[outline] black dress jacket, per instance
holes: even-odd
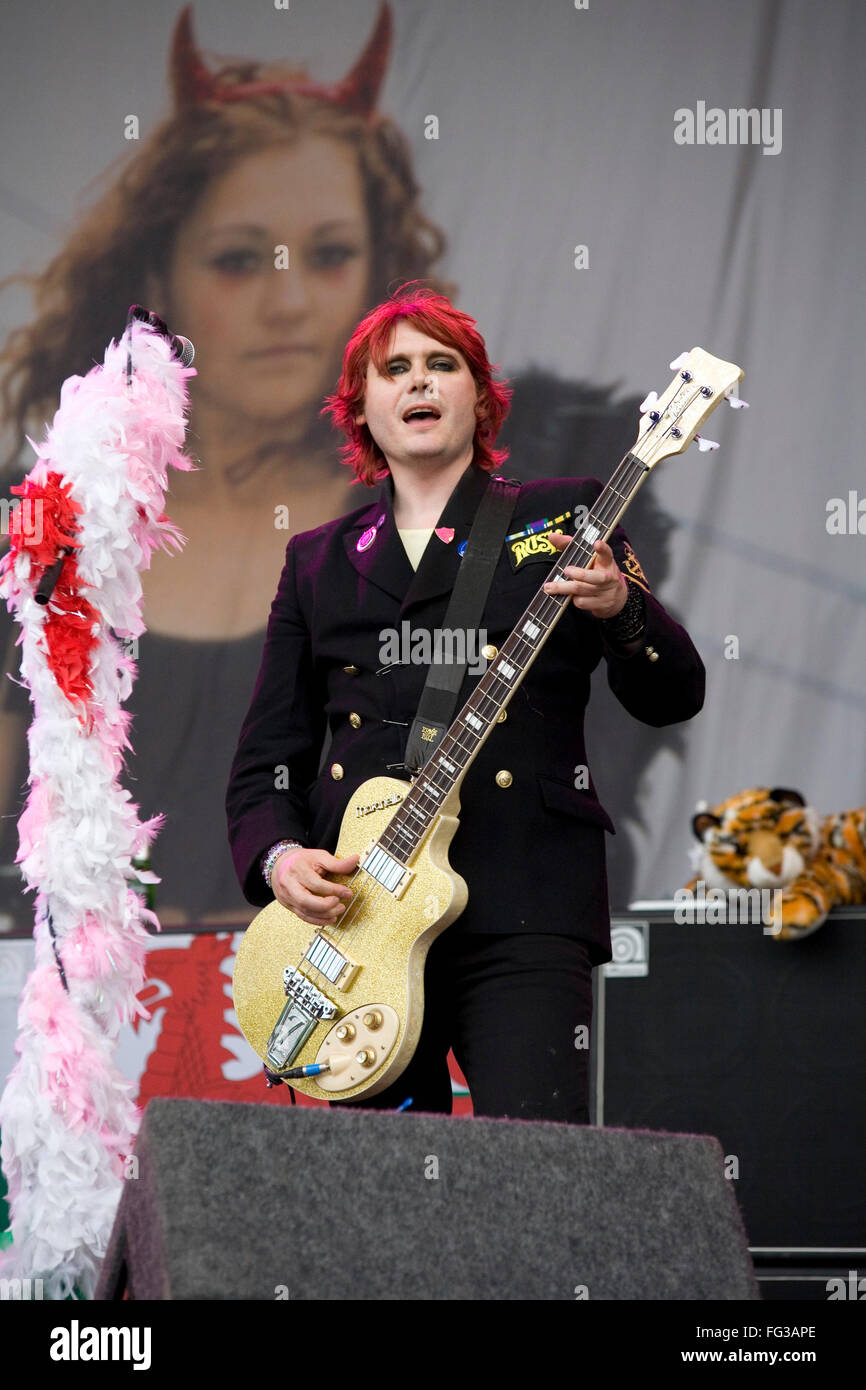
[[[283,837],[334,852],[348,799],[361,782],[379,774],[409,779],[402,758],[429,668],[408,659],[416,633],[442,628],[465,542],[490,475],[473,462],[461,476],[442,513],[415,572],[393,521],[393,480],[385,480],[377,500],[333,522],[292,538],[270,615],[261,665],[230,773],[226,802],[230,848],[244,895],[256,907],[272,901],[260,869],[261,854]],[[595,793],[584,744],[583,721],[593,671],[604,657],[611,691],[632,716],[655,728],[689,719],[702,708],[706,672],[687,633],[652,596],[625,532],[619,526],[608,541],[624,574],[645,589],[646,625],[638,652],[628,654],[609,639],[603,623],[570,603],[509,703],[506,719],[495,726],[462,781],[460,825],[450,848],[450,864],[468,882],[468,905],[449,932],[553,932],[585,939],[595,964],[611,959],[604,834],[615,829]],[[500,648],[558,557],[540,545],[524,546],[519,560],[507,543],[496,566],[481,625],[482,641]],[[603,487],[597,479],[558,478],[522,484],[509,528],[510,536],[535,523],[591,506]],[[480,678],[470,673],[465,679],[455,714]],[[573,519],[554,528],[572,534]]]

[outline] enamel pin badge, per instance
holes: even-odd
[[[358,553],[363,552],[370,548],[374,542],[379,528],[384,524],[386,517],[385,513],[382,513],[377,520],[376,524],[366,529],[359,538],[356,544],[356,549]]]

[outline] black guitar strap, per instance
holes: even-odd
[[[492,477],[479,505],[444,620],[444,630],[467,634],[477,630],[487,598],[495,567],[503,546],[520,488],[519,480]],[[444,661],[441,644],[435,649],[416,715],[408,736],[404,764],[414,774],[419,770],[453,720],[458,696],[470,662]]]

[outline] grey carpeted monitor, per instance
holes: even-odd
[[[724,1178],[722,1146],[713,1137],[602,1129],[553,1123],[168,1099],[149,1103],[136,1147],[140,1175],[125,1185],[96,1297],[104,1300],[128,1294],[136,1299],[446,1300],[739,1300],[759,1298],[732,1184]]]

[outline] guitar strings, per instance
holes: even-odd
[[[595,520],[606,533],[615,529],[615,523],[611,524],[617,513],[622,511],[613,500],[613,496],[630,503],[631,498],[625,498],[617,489],[617,485],[630,486],[634,479],[625,482],[626,476],[637,467],[652,463],[653,456],[700,394],[699,386],[669,422],[664,430],[653,436],[649,455],[643,459],[635,451],[643,441],[638,440],[635,447],[617,466],[606,488],[602,490],[599,500],[603,503],[601,510],[595,514]],[[346,886],[358,885],[343,915],[335,922],[316,925],[314,930],[326,932],[332,930],[339,936],[337,941],[330,936],[325,937],[339,950],[339,942],[352,941],[364,924],[355,920],[363,907],[369,907],[383,890],[383,886],[371,875],[359,867],[348,881]],[[549,632],[554,622],[548,624],[545,620],[549,614],[555,619],[561,615],[571,597],[567,594],[548,595],[539,590],[532,601],[541,600],[542,612],[538,614]],[[411,790],[418,793],[416,800],[429,799],[429,794],[420,793],[419,784],[423,775],[426,781],[432,782],[440,773],[430,766],[433,756],[420,770]],[[471,753],[473,749],[460,742],[465,730],[453,734],[449,729],[450,740],[464,753]],[[662,419],[674,408],[678,397],[688,384],[684,381],[667,404]],[[380,844],[383,837],[398,818],[405,807],[405,802],[398,812],[394,814],[374,843]],[[431,822],[418,842],[411,850],[410,859],[417,853],[435,822]],[[492,674],[491,685],[504,683],[500,677],[496,676],[494,668],[490,668],[483,679]],[[482,698],[493,700],[494,707],[501,706],[502,702],[484,690]],[[537,651],[526,639],[518,638],[519,645],[530,646],[530,654],[535,655]],[[559,570],[557,577],[564,577],[561,572],[564,556],[567,552],[563,552],[563,557],[554,568],[554,574]],[[574,537],[572,544],[585,538],[585,532]],[[510,636],[517,637],[517,627]],[[523,662],[518,660],[518,664],[524,671]],[[642,438],[647,438],[649,429]],[[462,770],[465,774],[465,764]]]

